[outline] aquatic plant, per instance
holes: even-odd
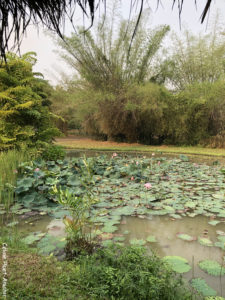
[[[168,263],[175,272],[180,273],[185,273],[191,270],[191,268],[186,259],[182,257],[178,256],[167,256],[163,257],[163,260]]]
[[[204,279],[200,278],[195,278],[191,280],[191,284],[194,289],[198,292],[204,296],[216,296],[217,292],[209,286],[208,285]]]
[[[200,261],[198,264],[200,268],[209,274],[215,276],[221,276],[225,275],[225,268],[216,261],[210,260],[202,260],[204,261]]]

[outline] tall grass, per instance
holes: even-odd
[[[30,153],[26,150],[28,149],[25,149],[21,150],[11,150],[4,152],[0,152],[0,204],[6,209],[8,209],[12,203],[13,203],[15,198],[14,195],[14,187],[16,182],[17,176],[17,169],[19,164],[25,161],[31,160],[30,159]]]

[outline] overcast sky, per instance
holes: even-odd
[[[151,5],[151,23],[153,28],[160,24],[169,24],[172,30],[181,34],[183,30],[188,27],[192,32],[197,33],[202,31],[206,33],[209,28],[208,24],[214,19],[217,12],[220,14],[220,19],[225,20],[225,0],[213,0],[211,9],[208,17],[202,25],[200,21],[200,17],[206,0],[197,0],[198,5],[196,10],[195,1],[193,0],[185,0],[181,17],[181,27],[180,29],[179,14],[177,7],[172,10],[172,0],[161,0],[162,5],[161,5],[156,9],[156,1],[148,1]],[[56,84],[59,82],[60,78],[59,72],[62,71],[67,74],[71,74],[72,70],[62,61],[59,58],[55,52],[56,46],[50,37],[44,33],[41,28],[37,33],[37,29],[32,26],[29,26],[26,37],[23,40],[21,46],[21,53],[32,51],[36,52],[38,61],[35,67],[35,70],[44,74],[45,79],[49,80],[51,84]],[[128,17],[130,5],[129,7],[130,0],[122,0],[122,5],[121,10],[124,17]],[[83,21],[82,14],[77,10],[74,24],[82,24]],[[65,34],[69,35],[73,30],[72,26],[68,23],[65,28]]]

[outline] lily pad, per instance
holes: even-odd
[[[213,246],[213,242],[209,239],[204,237],[198,237],[198,241],[201,245],[206,246]]]
[[[200,261],[198,264],[201,269],[209,274],[214,276],[218,276],[222,275],[222,277],[225,273],[225,268],[218,263],[217,261],[209,260],[203,260],[205,261]]]
[[[115,232],[115,230],[116,232],[118,228],[115,226],[106,225],[106,227],[105,225],[102,229],[101,227],[102,232],[111,233]]]
[[[178,256],[167,256],[163,257],[163,260],[169,264],[174,271],[181,274],[190,271],[191,267],[188,263],[188,262],[185,258]]]
[[[208,285],[204,279],[200,278],[196,278],[191,280],[191,284],[194,289],[201,294],[206,297],[207,296],[216,296],[217,292],[209,286]]]
[[[152,243],[157,242],[156,238],[154,237],[156,236],[151,235],[147,237],[146,240],[148,242]]]
[[[184,233],[177,233],[176,236],[181,239],[185,241],[191,242],[192,241],[196,240],[196,237],[194,237]]]
[[[39,240],[44,236],[39,234],[35,232],[22,239],[22,243],[23,242],[28,245],[30,245]]]
[[[144,246],[146,243],[146,241],[142,239],[132,239],[129,241],[131,245],[142,246]]]
[[[126,235],[130,233],[130,231],[128,230],[126,230],[122,233]]]
[[[211,220],[213,221],[210,221],[207,223],[214,226],[220,223],[220,221],[216,220]]]

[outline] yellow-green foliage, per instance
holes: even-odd
[[[48,99],[51,89],[47,82],[41,78],[34,75],[32,68],[36,61],[33,53],[28,53],[20,57],[19,57],[12,53],[8,53],[7,58],[7,63],[3,62],[0,66],[0,150],[11,148],[15,146],[20,148],[23,143],[33,144],[39,141],[50,142],[52,137],[58,134],[58,130],[54,127],[52,117],[49,111],[49,107],[50,103]]]

